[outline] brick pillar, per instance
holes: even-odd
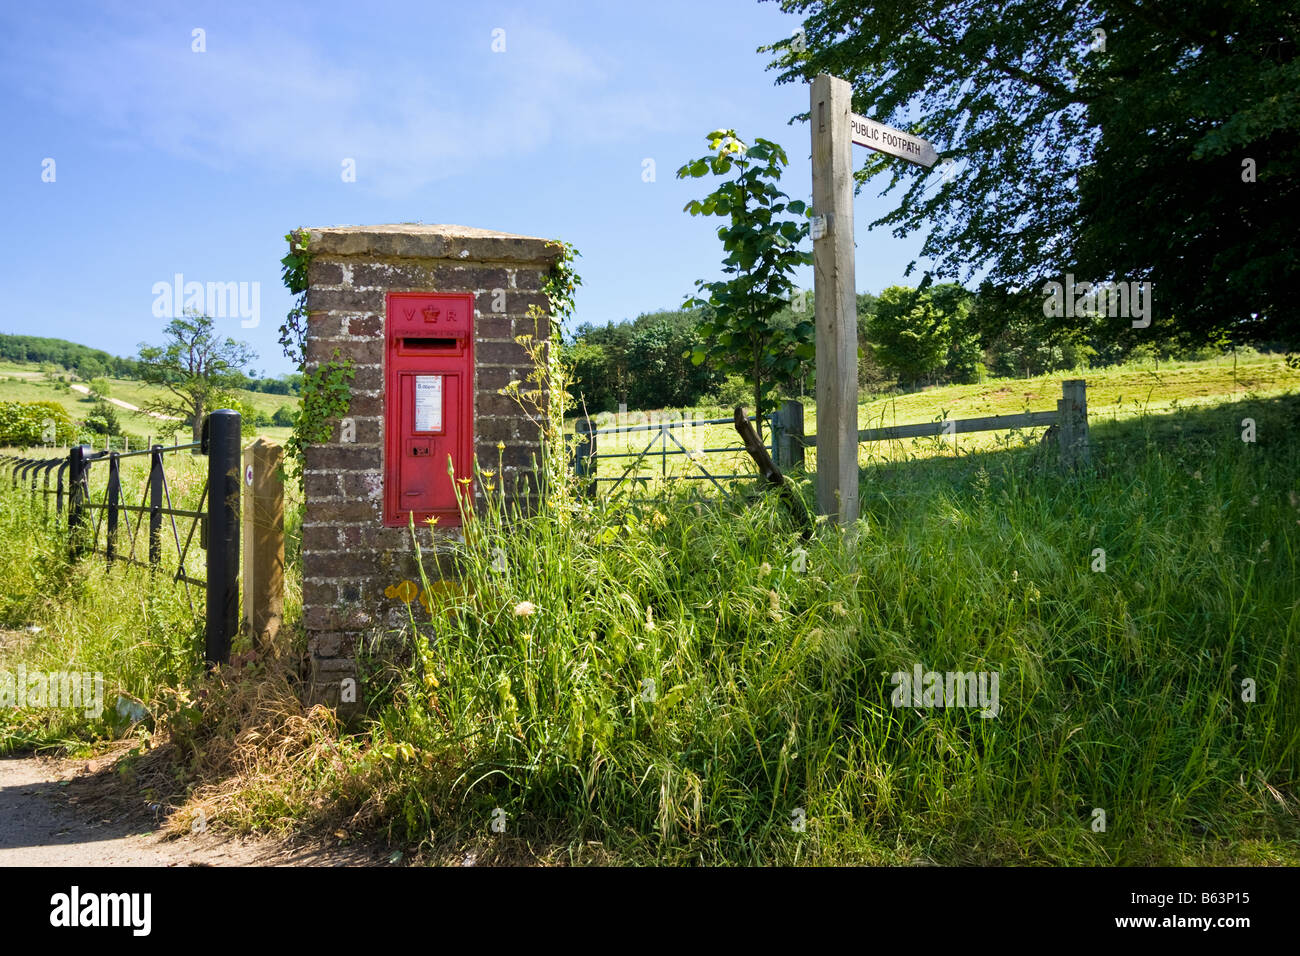
[[[497,468],[499,442],[505,444],[503,487],[515,487],[540,449],[536,427],[513,399],[499,394],[498,389],[531,373],[531,363],[515,336],[549,334],[545,318],[537,328],[528,313],[531,304],[547,310],[541,283],[559,254],[547,240],[457,226],[389,225],[309,229],[307,371],[315,370],[338,350],[340,359],[351,359],[355,370],[350,408],[327,442],[307,449],[305,473],[306,506],[303,528],[303,611],[311,658],[311,699],[336,705],[353,690],[359,703],[366,689],[356,685],[355,649],[359,640],[377,632],[392,637],[408,623],[406,605],[389,594],[404,581],[419,583],[409,529],[384,527],[382,517],[385,471],[385,300],[388,292],[471,293],[475,296],[473,433],[475,453],[487,468]],[[444,574],[455,574],[444,544],[460,530],[424,528],[417,529],[430,578],[438,577],[432,562],[438,560]]]

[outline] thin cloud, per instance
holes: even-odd
[[[343,61],[295,33],[270,27],[239,33],[208,31],[206,54],[191,53],[186,35],[151,25],[141,33],[139,23],[61,34],[58,45],[27,49],[25,73],[42,81],[24,84],[27,95],[82,124],[85,135],[116,145],[127,144],[223,169],[319,178],[338,177],[344,158],[355,160],[359,181],[380,192],[398,195],[508,155],[525,155],[559,139],[585,145],[641,137],[671,128],[683,100],[665,91],[644,89],[636,77],[619,76],[619,65],[545,27],[520,23],[507,30],[507,52],[492,55],[489,35],[482,36],[482,49],[453,59],[398,57],[371,49],[367,58]]]

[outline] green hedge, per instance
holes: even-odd
[[[56,402],[12,402],[0,402],[0,446],[11,446],[26,447],[46,444],[65,445],[75,440],[76,428],[67,411]]]

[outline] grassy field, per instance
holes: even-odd
[[[35,365],[0,361],[0,401],[54,401],[66,409],[74,421],[82,420],[92,411],[94,400],[66,386],[72,383],[87,385],[66,372],[55,373],[68,378],[68,384],[53,381]],[[131,435],[150,436],[167,444],[174,434],[180,441],[188,441],[188,430],[183,426],[119,407],[115,410],[122,428]],[[140,408],[159,393],[157,388],[134,380],[108,379],[111,388],[110,397]],[[282,406],[297,407],[298,398],[238,389],[237,395],[240,401],[269,416]],[[288,438],[292,429],[265,426],[257,428],[257,434],[281,442]]]
[[[1300,396],[1291,374],[1264,362],[1241,394],[1220,366],[1088,375],[1093,387],[1092,466],[1066,475],[1037,443],[912,449],[863,461],[862,520],[843,532],[821,523],[806,541],[780,502],[745,485],[701,503],[671,492],[646,501],[569,499],[525,519],[490,511],[467,527],[461,587],[426,586],[431,611],[416,602],[402,634],[379,634],[364,655],[361,686],[367,709],[347,728],[324,710],[305,711],[293,696],[294,672],[258,662],[206,680],[194,676],[194,638],[172,590],[112,571],[69,572],[49,529],[5,491],[0,499],[0,625],[10,629],[0,667],[93,665],[159,715],[128,767],[165,752],[180,774],[172,825],[184,829],[200,808],[213,827],[380,835],[422,859],[637,864],[1300,864],[1300,442]],[[1053,406],[1060,379],[945,389],[891,399],[890,423],[984,414]],[[7,717],[9,748],[111,736],[112,725],[20,710]],[[945,698],[943,679],[952,672],[983,677],[983,698]],[[939,697],[903,693],[903,674],[940,674]],[[1242,441],[1242,419],[1256,421],[1255,442]]]
[[[190,518],[164,518],[159,574],[121,563],[109,567],[100,555],[69,562],[66,519],[56,515],[53,500],[33,496],[25,489],[12,489],[6,479],[0,497],[0,672],[24,666],[31,672],[75,670],[103,673],[105,714],[92,720],[79,710],[0,708],[0,754],[33,749],[85,753],[128,730],[114,708],[120,699],[147,705],[156,717],[162,707],[180,708],[202,681],[204,588],[175,581],[178,566],[197,581],[206,577],[206,554]],[[176,509],[197,510],[203,498],[209,459],[178,452],[165,456],[167,502]],[[118,553],[141,562],[148,559],[148,528],[141,516],[124,513],[119,526]],[[123,459],[120,477],[126,504],[147,504],[148,457]],[[300,495],[296,485],[286,487],[286,549],[296,555],[300,537]],[[291,629],[300,617],[300,581],[296,564],[290,566],[286,582],[286,620]],[[90,502],[104,502],[108,468],[101,462],[92,466],[89,481]],[[103,511],[91,511],[90,526],[94,548],[103,550],[107,536]],[[237,646],[246,650],[246,637]]]
[[[1230,356],[1208,361],[1167,363],[1053,374],[1031,379],[995,379],[981,384],[937,387],[863,401],[858,408],[860,429],[1036,411],[1055,411],[1063,379],[1078,377],[1087,380],[1090,423],[1127,420],[1144,415],[1220,403],[1248,396],[1267,397],[1300,390],[1300,370],[1287,368],[1283,357],[1252,354],[1234,365]],[[876,461],[950,456],[1013,444],[1032,444],[1042,433],[1041,427],[1017,432],[983,432],[940,440],[933,438],[863,444],[859,449],[861,465]],[[611,412],[595,417],[598,427],[634,426],[666,420],[688,423],[670,432],[688,451],[738,446],[738,437],[731,424],[691,425],[697,421],[731,417],[731,409],[703,406],[694,408],[632,413],[620,422]],[[671,476],[702,474],[685,456],[659,456],[664,443],[660,438],[629,477],[641,477],[643,486],[664,473]],[[658,432],[629,431],[598,436],[598,450],[606,455],[640,453]],[[717,474],[745,472],[751,467],[745,453],[711,454],[699,462],[709,471]],[[635,459],[607,457],[599,461],[598,474],[602,479],[621,477]],[[811,437],[816,431],[816,402],[810,397],[803,400],[806,433]],[[808,465],[815,469],[815,451],[809,451]],[[679,450],[669,439],[668,451]]]

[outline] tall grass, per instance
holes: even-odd
[[[456,546],[460,581],[439,581],[434,560],[411,589],[410,622],[399,634],[377,633],[362,671],[366,711],[348,731],[323,710],[306,711],[294,702],[291,676],[251,668],[198,684],[197,629],[175,585],[85,561],[70,568],[60,538],[21,495],[0,496],[0,623],[19,630],[0,652],[0,663],[103,669],[111,687],[150,703],[188,682],[205,704],[168,728],[208,820],[248,828],[324,827],[330,832],[381,832],[438,860],[469,851],[490,858],[646,863],[1300,863],[1300,666],[1300,453],[1295,446],[1300,397],[1293,395],[1095,423],[1092,467],[1065,476],[1045,449],[1014,445],[944,457],[875,460],[863,469],[863,520],[843,531],[822,523],[806,542],[776,499],[742,487],[710,503],[667,494],[656,500],[583,500],[556,486],[549,506],[525,515],[495,492]],[[997,673],[999,713],[985,719],[976,708],[894,706],[894,673],[922,670]],[[0,712],[0,748],[116,733],[58,716]],[[484,487],[500,492],[500,467],[482,472]],[[1255,419],[1258,441],[1240,440],[1244,417]]]
[[[1297,545],[1300,540],[1300,458],[1292,438],[1300,401],[1293,397],[1099,426],[1091,471],[1066,477],[1042,451],[1017,449],[866,469],[863,520],[844,532],[822,525],[806,544],[773,499],[569,502],[525,516],[496,500],[466,528],[460,585],[421,581],[431,611],[412,601],[413,661],[395,677],[377,661],[368,671],[369,719],[360,734],[321,744],[236,786],[205,791],[230,819],[249,826],[305,821],[384,830],[401,842],[583,860],[674,863],[877,862],[1136,864],[1146,863],[1300,861]],[[923,670],[997,672],[1001,710],[991,719],[973,709],[893,707],[891,674]],[[1239,421],[1254,416],[1261,440],[1243,444]],[[1105,549],[1105,571],[1093,570],[1096,548]]]
[[[180,586],[165,571],[155,575],[119,564],[111,568],[98,557],[88,556],[74,563],[69,559],[67,529],[25,491],[6,488],[0,492],[0,628],[6,632],[0,642],[0,671],[38,673],[74,671],[103,674],[104,713],[92,718],[81,709],[0,708],[0,754],[35,748],[72,748],[118,736],[126,723],[116,711],[118,697],[151,705],[164,690],[192,682],[200,669],[202,642],[202,593],[197,594],[197,618]]]

